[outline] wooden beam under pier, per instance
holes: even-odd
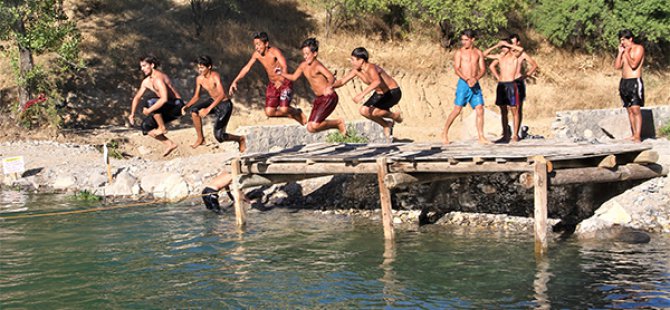
[[[536,255],[541,255],[547,252],[548,245],[547,238],[547,219],[548,215],[547,206],[548,187],[547,178],[547,164],[545,158],[542,156],[536,156],[534,163],[534,219],[535,241],[535,251]]]
[[[616,182],[632,180],[650,179],[657,177],[668,175],[668,168],[655,164],[646,165],[634,164],[628,164],[623,166],[617,166],[612,169],[593,167],[565,169],[556,170],[549,175],[549,183],[552,185],[561,185],[585,183],[599,183]],[[530,188],[534,185],[530,181],[533,175],[529,173],[523,173],[519,178],[519,184],[525,188]]]
[[[242,189],[239,181],[241,174],[241,170],[240,157],[234,158],[231,162],[231,172],[232,180],[231,188],[232,194],[234,198],[234,206],[236,218],[236,222],[239,229],[246,225],[246,211],[242,201],[244,201],[243,196]]]
[[[443,173],[390,173],[386,175],[384,184],[390,189],[413,184],[418,184],[434,182],[447,180],[451,179],[455,179],[468,176],[473,174],[463,173],[451,173],[447,174]]]
[[[384,232],[384,236],[386,240],[394,240],[393,216],[392,211],[392,205],[391,194],[389,189],[385,183],[385,178],[388,173],[387,157],[381,157],[377,159],[378,173],[377,172],[381,207],[382,219]]]

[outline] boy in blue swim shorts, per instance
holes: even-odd
[[[481,144],[491,144],[483,135],[484,115],[484,103],[481,88],[478,82],[485,73],[485,69],[484,56],[481,50],[474,46],[475,34],[473,30],[467,29],[460,33],[460,39],[462,46],[455,54],[454,59],[454,66],[455,72],[459,77],[454,104],[455,106],[448,118],[446,122],[443,134],[443,144],[450,144],[448,132],[455,119],[461,112],[463,107],[469,103],[472,108],[476,111],[476,125],[478,133],[478,142]]]

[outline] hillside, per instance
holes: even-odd
[[[142,77],[136,58],[147,52],[155,53],[163,62],[162,69],[170,75],[184,97],[190,98],[196,73],[191,62],[198,55],[207,54],[214,58],[216,68],[228,83],[247,61],[253,50],[251,36],[252,32],[264,30],[270,34],[271,43],[283,50],[289,61],[291,71],[302,60],[297,47],[304,38],[315,35],[321,42],[319,58],[340,77],[348,68],[348,56],[353,48],[364,45],[371,53],[370,61],[381,65],[399,81],[404,93],[400,106],[406,121],[396,127],[396,137],[410,141],[439,141],[444,121],[452,108],[457,79],[452,66],[453,50],[442,49],[436,36],[425,35],[430,29],[401,41],[385,41],[345,31],[324,38],[321,28],[323,15],[298,0],[254,0],[240,1],[238,8],[216,7],[206,13],[202,31],[197,37],[188,0],[118,1],[86,0],[65,2],[83,34],[82,51],[87,67],[76,82],[77,89],[65,109],[65,128],[92,128],[110,125],[123,125],[129,111],[130,101]],[[550,135],[549,126],[557,110],[607,108],[619,107],[618,89],[619,73],[611,66],[613,51],[599,55],[587,55],[559,50],[546,43],[542,37],[531,30],[522,33],[527,50],[539,62],[540,70],[536,78],[529,82],[525,119],[534,134]],[[229,128],[232,132],[238,126],[261,124],[292,124],[288,119],[267,119],[262,112],[266,77],[259,65],[239,84],[240,90],[233,99],[236,106]],[[646,105],[661,105],[670,103],[670,74],[666,71],[645,69]],[[355,83],[339,90],[340,102],[333,116],[350,120],[361,119],[352,100],[361,83]],[[487,110],[497,112],[495,105],[495,81],[488,73],[482,81]],[[309,111],[312,96],[304,79],[296,83],[297,103],[303,110]],[[1,98],[5,103],[13,97],[13,82],[7,74],[0,78]],[[8,72],[8,61],[5,57],[0,62],[0,69]],[[490,133],[498,132],[500,124],[488,124]],[[190,140],[194,134],[186,127],[183,140]],[[452,137],[457,137],[460,124],[457,120]],[[188,127],[190,120],[184,117],[183,126]],[[467,108],[464,119],[471,111]]]

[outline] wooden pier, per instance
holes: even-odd
[[[406,143],[380,144],[329,144],[323,143],[297,146],[276,152],[248,154],[231,160],[229,169],[233,176],[232,190],[234,195],[237,224],[241,227],[246,224],[246,210],[240,198],[244,188],[296,181],[309,178],[340,174],[376,174],[378,178],[382,219],[385,239],[393,240],[394,236],[390,189],[415,183],[431,182],[477,174],[520,172],[519,184],[527,188],[534,187],[534,206],[536,253],[545,253],[547,246],[547,186],[580,183],[599,183],[652,178],[667,174],[667,168],[657,165],[658,155],[649,145],[627,143],[611,144],[559,144],[551,141],[533,140],[516,144],[496,145],[454,145]]]

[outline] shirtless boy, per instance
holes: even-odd
[[[180,95],[173,86],[168,76],[162,72],[158,70],[159,62],[156,57],[149,55],[140,58],[140,68],[146,77],[142,82],[132,101],[130,114],[128,118],[131,125],[134,125],[134,116],[138,105],[141,100],[144,93],[148,90],[152,91],[159,98],[152,98],[145,101],[141,111],[146,116],[142,122],[141,127],[143,134],[147,134],[163,143],[166,147],[163,156],[166,156],[176,148],[177,144],[170,140],[165,136],[166,130],[163,122],[167,123],[176,119],[181,116],[181,110],[183,103]]]
[[[332,86],[335,81],[333,74],[317,59],[318,53],[318,41],[314,38],[309,38],[302,43],[301,48],[304,59],[293,74],[289,74],[277,69],[277,74],[289,80],[294,81],[298,79],[303,73],[316,97],[313,102],[313,106],[309,118],[307,125],[307,132],[314,133],[333,128],[338,129],[342,135],[346,135],[346,127],[343,119],[329,120],[327,118],[334,110],[338,102],[338,96],[334,91]]]
[[[265,112],[268,117],[287,117],[295,120],[303,125],[307,122],[306,117],[301,110],[289,106],[293,96],[293,87],[292,82],[282,77],[275,73],[276,69],[280,68],[282,72],[286,72],[287,68],[286,61],[281,51],[277,48],[269,45],[269,39],[266,32],[255,33],[253,41],[255,51],[246,65],[242,68],[237,76],[230,85],[229,93],[232,97],[237,90],[237,83],[241,79],[248,73],[255,62],[258,61],[262,64],[267,74],[269,81],[266,91],[265,108]]]
[[[402,118],[400,112],[391,112],[390,109],[400,101],[402,94],[398,84],[384,69],[375,64],[368,62],[369,55],[366,49],[362,47],[358,47],[352,51],[350,60],[353,69],[341,79],[339,79],[333,84],[333,88],[337,88],[344,85],[355,77],[356,77],[369,86],[354,97],[354,103],[360,103],[365,95],[374,90],[374,94],[358,109],[361,115],[377,123],[383,127],[384,133],[388,141],[392,143],[393,127],[395,123],[402,123]],[[389,118],[393,121],[387,121],[383,118]]]
[[[523,123],[523,105],[525,101],[526,95],[526,78],[534,75],[538,67],[537,62],[524,50],[519,58],[519,59],[515,76],[515,81],[517,85],[519,93],[518,111],[519,117],[519,124],[522,125]],[[512,44],[517,46],[521,46],[521,42],[520,38],[518,34],[511,34],[509,38]],[[524,73],[523,68],[524,61],[530,66]]]
[[[244,152],[246,148],[246,139],[242,136],[238,136],[226,133],[226,128],[232,113],[233,104],[226,94],[222,84],[221,78],[219,73],[212,70],[212,59],[207,55],[198,57],[197,61],[197,70],[199,74],[196,80],[196,84],[194,94],[190,101],[182,108],[182,115],[188,110],[192,117],[197,136],[195,143],[190,147],[195,148],[201,145],[205,142],[202,129],[202,118],[209,115],[213,110],[216,116],[216,121],[214,127],[214,136],[218,142],[230,141],[234,141],[238,142],[240,152]],[[200,92],[202,88],[209,94],[210,98],[200,101]]]
[[[620,42],[618,49],[618,54],[615,60],[614,68],[622,70],[622,76],[619,87],[619,92],[623,105],[627,110],[632,131],[632,135],[629,139],[635,142],[641,142],[641,138],[642,118],[640,108],[644,106],[644,85],[641,77],[642,73],[642,66],[644,62],[645,54],[644,46],[635,43],[633,33],[627,29],[623,29],[618,34]]]
[[[485,72],[485,66],[483,52],[474,46],[475,35],[473,30],[468,29],[461,32],[460,39],[462,46],[455,54],[454,59],[454,66],[455,72],[459,78],[456,91],[455,106],[448,118],[446,122],[443,134],[443,140],[444,144],[449,144],[448,131],[456,117],[461,113],[463,107],[468,103],[476,110],[476,125],[478,133],[478,143],[483,144],[491,143],[485,138],[483,133],[484,119],[484,102],[481,88],[478,82],[483,76]]]
[[[515,80],[515,75],[517,71],[520,56],[523,52],[523,48],[517,45],[513,45],[509,39],[507,39],[500,42],[483,52],[485,56],[494,60],[489,67],[493,75],[498,81],[496,96],[496,105],[500,107],[503,136],[498,142],[509,142],[511,137],[512,142],[518,142],[519,138],[520,119],[518,106],[520,103],[520,99],[518,86]],[[514,123],[513,133],[510,133],[508,125],[508,106],[513,115],[513,125]],[[489,55],[492,51],[499,48],[502,50],[499,54]],[[500,72],[496,69],[496,65],[500,68]]]

